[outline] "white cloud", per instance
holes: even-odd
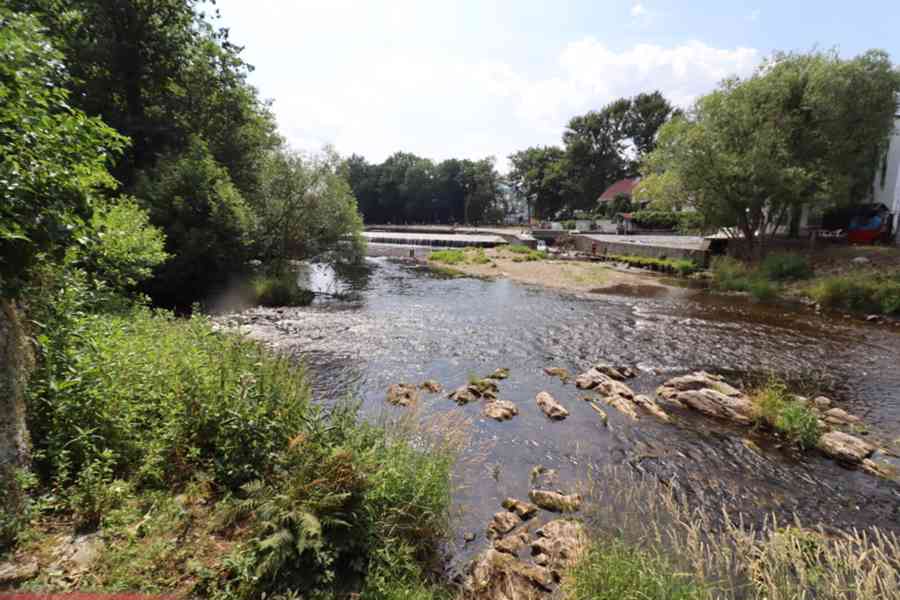
[[[759,21],[761,15],[761,11],[759,10],[753,10],[747,17],[748,21],[755,22]]]
[[[635,2],[632,6],[630,13],[632,17],[637,18],[648,15],[648,11],[644,5],[640,2]]]

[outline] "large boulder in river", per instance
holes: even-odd
[[[639,406],[646,411],[652,414],[661,420],[666,422],[670,421],[669,415],[652,399],[645,395],[635,395],[633,399],[634,404]]]
[[[508,420],[519,413],[515,404],[510,401],[502,400],[494,400],[484,404],[483,409],[484,416],[500,421]]]
[[[387,394],[387,400],[392,404],[406,407],[415,404],[418,400],[418,390],[416,385],[405,383],[393,384],[389,386]]]
[[[628,367],[614,367],[605,363],[599,363],[593,366],[593,369],[608,376],[613,379],[620,381],[630,378],[634,378],[637,374],[635,370]]]
[[[509,378],[509,370],[505,368],[497,368],[495,371],[486,377],[488,379],[499,380],[503,380]]]
[[[608,396],[618,395],[629,399],[634,396],[634,392],[627,385],[616,379],[594,368],[593,368],[579,375],[576,379],[576,386],[580,389],[592,389]]]
[[[756,411],[749,397],[727,383],[719,376],[700,371],[692,374],[673,378],[667,381],[657,390],[657,394],[672,403],[676,403],[710,416],[727,420],[742,424],[750,424],[756,416]]]
[[[588,539],[583,525],[579,522],[566,519],[557,519],[549,522],[536,531],[536,538],[532,545],[532,554],[536,563],[540,565],[547,566],[554,570],[561,570],[571,567],[581,558],[588,545]]]
[[[615,395],[608,396],[605,400],[608,405],[616,409],[621,413],[633,420],[638,420],[638,416],[635,404],[630,399],[618,394],[613,394]]]
[[[822,452],[831,457],[843,462],[855,465],[860,463],[874,453],[875,447],[868,443],[856,437],[840,431],[832,431],[824,434],[819,438],[818,447]]]
[[[563,383],[567,383],[571,379],[571,375],[567,369],[560,367],[544,367],[544,373],[549,376],[554,377],[558,377]]]
[[[556,420],[565,419],[570,413],[560,404],[554,399],[552,395],[545,391],[537,394],[536,401],[541,410],[550,418]]]
[[[579,510],[582,502],[582,497],[578,494],[573,494],[567,495],[554,491],[535,489],[529,493],[530,500],[540,508],[553,512],[575,512]]]
[[[522,521],[517,515],[512,512],[506,511],[502,511],[495,514],[488,528],[489,535],[494,536],[501,536],[515,529]]]

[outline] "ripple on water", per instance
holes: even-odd
[[[637,392],[650,393],[670,374],[702,369],[724,372],[737,381],[753,381],[772,373],[814,392],[830,393],[838,404],[863,417],[873,430],[890,440],[900,437],[900,335],[857,323],[831,321],[814,315],[686,290],[666,294],[637,289],[617,290],[600,295],[572,295],[509,282],[445,277],[415,266],[378,259],[344,279],[340,289],[354,299],[349,302],[324,301],[307,308],[250,311],[259,317],[253,329],[285,351],[303,358],[311,372],[316,395],[325,401],[353,394],[363,399],[367,414],[385,412],[384,394],[389,383],[435,379],[447,387],[463,384],[470,375],[483,375],[500,366],[510,368],[510,378],[500,383],[501,397],[517,403],[520,415],[501,424],[481,418],[478,404],[459,408],[441,395],[425,396],[426,412],[459,410],[473,418],[473,453],[484,453],[483,461],[462,460],[456,504],[463,509],[459,528],[480,531],[505,496],[527,496],[530,470],[538,463],[558,470],[562,488],[608,465],[623,464],[645,475],[666,479],[703,501],[760,515],[766,511],[797,512],[804,521],[846,526],[875,524],[900,531],[897,487],[815,456],[798,457],[760,441],[763,456],[740,442],[747,432],[684,415],[675,426],[645,418],[635,425],[610,410],[610,428],[604,427],[577,390],[543,374],[543,366],[560,366],[576,372],[599,360],[638,367],[644,372],[632,383]],[[549,422],[533,403],[536,392],[548,390],[571,411],[564,422]]]

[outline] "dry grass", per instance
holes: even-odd
[[[688,574],[709,600],[900,600],[900,540],[894,535],[875,530],[827,533],[822,528],[805,528],[798,522],[780,523],[773,517],[757,528],[727,514],[714,514],[690,507],[668,486],[614,468],[603,474],[603,491],[594,483],[585,491],[595,500],[589,503],[587,521],[602,543],[610,538],[665,560],[676,570]],[[571,576],[579,578],[577,567]]]

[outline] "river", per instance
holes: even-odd
[[[438,380],[446,389],[463,385],[470,375],[484,376],[500,366],[510,369],[510,378],[500,383],[500,398],[516,402],[520,414],[509,422],[483,419],[478,402],[459,408],[444,395],[423,395],[424,412],[458,411],[472,421],[470,452],[456,473],[454,554],[462,560],[484,545],[481,538],[467,546],[462,539],[465,532],[480,532],[506,496],[527,498],[531,468],[540,465],[559,471],[558,488],[566,491],[611,465],[620,465],[646,476],[664,479],[705,503],[760,519],[766,514],[797,515],[806,524],[841,528],[873,526],[900,532],[900,486],[858,471],[850,471],[815,453],[802,455],[747,431],[692,415],[682,415],[671,425],[646,417],[633,423],[609,407],[609,427],[604,426],[576,388],[542,373],[545,366],[558,366],[577,374],[597,361],[640,368],[641,374],[628,384],[637,392],[650,394],[666,378],[700,369],[726,374],[733,383],[747,383],[775,375],[807,395],[824,394],[867,423],[870,437],[888,441],[900,439],[900,331],[893,329],[783,306],[770,306],[685,288],[618,288],[602,294],[575,295],[510,282],[448,277],[421,266],[384,259],[369,259],[364,267],[339,276],[315,268],[306,275],[314,289],[342,293],[341,299],[323,300],[304,308],[249,310],[239,318],[280,349],[302,359],[310,370],[316,397],[325,402],[351,395],[362,399],[365,414],[396,413],[405,409],[387,406],[384,395],[390,383]],[[551,392],[572,414],[563,421],[549,421],[534,403],[537,391]],[[743,443],[749,435],[759,447]]]

